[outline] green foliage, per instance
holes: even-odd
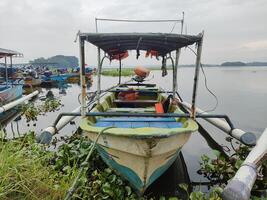
[[[42,113],[53,112],[59,110],[60,106],[62,105],[60,100],[54,99],[46,99],[44,103],[40,108]]]
[[[191,200],[222,200],[222,193],[223,189],[220,187],[216,187],[212,188],[212,190],[208,193],[204,193],[201,191],[194,191],[189,194],[188,189],[188,185],[184,184],[180,184],[179,187],[185,191],[186,191],[189,197],[188,199]]]
[[[136,194],[126,182],[102,161],[98,153],[94,151],[88,163],[83,162],[85,159],[91,148],[91,143],[83,138],[78,138],[72,137],[70,143],[62,145],[51,160],[52,165],[56,171],[67,177],[73,168],[79,168],[82,166],[86,166],[86,171],[80,179],[78,186],[74,195],[75,198],[80,199],[116,199],[120,200],[126,199],[131,200],[138,199]]]
[[[49,160],[52,156],[52,153],[43,150],[42,146],[34,143],[35,139],[33,132],[19,139],[8,141],[0,140],[0,164],[1,168],[0,173],[0,199],[48,199],[62,199],[63,196],[67,188],[70,186],[69,183],[72,178],[71,176],[69,180],[65,180],[58,178],[56,174],[47,164]],[[58,184],[61,187],[57,187]]]
[[[22,104],[20,107],[21,113],[22,111],[22,117],[23,115],[26,119],[27,124],[28,123],[31,121],[37,121],[37,117],[40,115],[44,115],[48,112],[53,112],[59,109],[61,105],[62,105],[60,100],[55,99],[51,98],[47,98],[45,101],[45,102],[40,105],[35,105],[34,103]]]
[[[201,168],[200,173],[205,175],[203,176],[207,177],[211,182],[222,184],[225,183],[234,176],[236,172],[240,167],[250,150],[247,146],[240,146],[237,150],[236,148],[236,153],[234,154],[229,158],[225,158],[219,151],[215,150],[213,152],[216,157],[215,159],[212,159],[206,155],[202,155],[201,158],[202,162],[201,163]]]
[[[117,69],[111,69],[109,70],[103,70],[101,74],[105,76],[119,76],[119,70]],[[130,76],[134,75],[134,73],[133,69],[124,68],[126,69],[122,69],[121,72],[121,76]]]

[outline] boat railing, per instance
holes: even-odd
[[[182,113],[184,114],[178,113],[138,113],[110,112],[89,112],[84,115],[87,117],[94,116],[94,117],[98,116],[107,117],[155,117],[174,118],[172,117],[179,118],[191,118],[192,116],[188,113]],[[196,118],[204,118],[202,119],[211,118],[218,118],[223,119],[227,122],[231,129],[232,130],[236,129],[228,116],[224,114],[196,114]],[[56,127],[57,124],[60,119],[64,116],[82,116],[80,112],[62,112],[64,113],[60,113],[56,119],[53,125],[53,127]],[[230,133],[229,133],[230,135],[232,134]]]

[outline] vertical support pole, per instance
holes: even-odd
[[[85,117],[86,111],[86,88],[85,71],[85,59],[84,44],[84,40],[79,35],[80,51],[80,77],[81,93],[81,116],[84,117]]]
[[[97,60],[98,64],[97,77],[97,102],[99,105],[100,101],[101,87],[101,77],[102,65],[101,60],[100,49],[98,46],[97,51]],[[95,23],[96,33],[98,33],[98,20],[99,19],[95,18]]]
[[[5,74],[6,72],[5,76],[6,82],[6,86],[8,86],[8,75],[7,64],[7,60],[5,55]]]
[[[101,85],[101,75],[102,67],[100,57],[100,49],[98,46],[97,51],[98,49],[97,54],[98,64],[97,79],[97,102],[99,105],[100,101]]]
[[[11,75],[10,73],[11,77],[11,84],[13,87],[13,70],[12,72],[13,68],[12,58],[12,54],[10,57],[10,61]]]
[[[197,51],[196,64],[195,68],[194,83],[193,88],[192,101],[191,114],[193,119],[195,119],[196,111],[196,100],[198,84],[199,76],[199,72],[201,61],[202,46],[203,40],[204,32],[202,32],[202,39],[198,42],[197,47]]]
[[[177,76],[178,64],[181,51],[181,49],[177,49],[176,51],[175,64],[173,70],[173,92],[172,90],[173,94],[173,97],[175,97],[177,89]]]
[[[182,12],[182,16],[181,27],[181,35],[183,33],[184,19],[184,12]]]
[[[119,84],[121,84],[121,66],[122,68],[121,63],[121,58],[119,58]]]
[[[95,18],[95,23],[96,33],[98,33],[98,20],[99,19]]]

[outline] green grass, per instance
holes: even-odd
[[[105,76],[112,76],[116,77],[114,76],[119,76],[119,69],[105,69],[107,70],[103,70],[101,74]],[[134,73],[133,69],[127,68],[123,69],[121,71],[121,76],[130,76],[134,75]]]
[[[70,186],[71,182],[70,182],[73,178],[71,175],[69,179],[58,178],[58,174],[47,164],[52,155],[52,153],[44,151],[40,145],[34,144],[34,138],[33,134],[29,134],[29,135],[20,139],[9,141],[5,141],[1,138],[0,145],[0,199],[6,200],[7,199],[51,199],[60,199],[64,198],[65,192]]]

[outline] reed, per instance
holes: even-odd
[[[116,77],[114,76],[119,76],[119,69],[109,69],[107,70],[103,70],[101,74],[105,76],[112,76]],[[133,69],[127,68],[123,69],[121,71],[121,76],[130,76],[134,75],[134,73]]]
[[[32,133],[22,138],[10,141],[7,141],[1,138],[0,145],[0,164],[1,168],[0,173],[0,199],[63,199],[65,192],[70,186],[70,180],[61,179],[57,178],[57,174],[51,167],[47,165],[47,161],[51,158],[52,154],[43,150],[40,145],[34,144],[34,137]]]

